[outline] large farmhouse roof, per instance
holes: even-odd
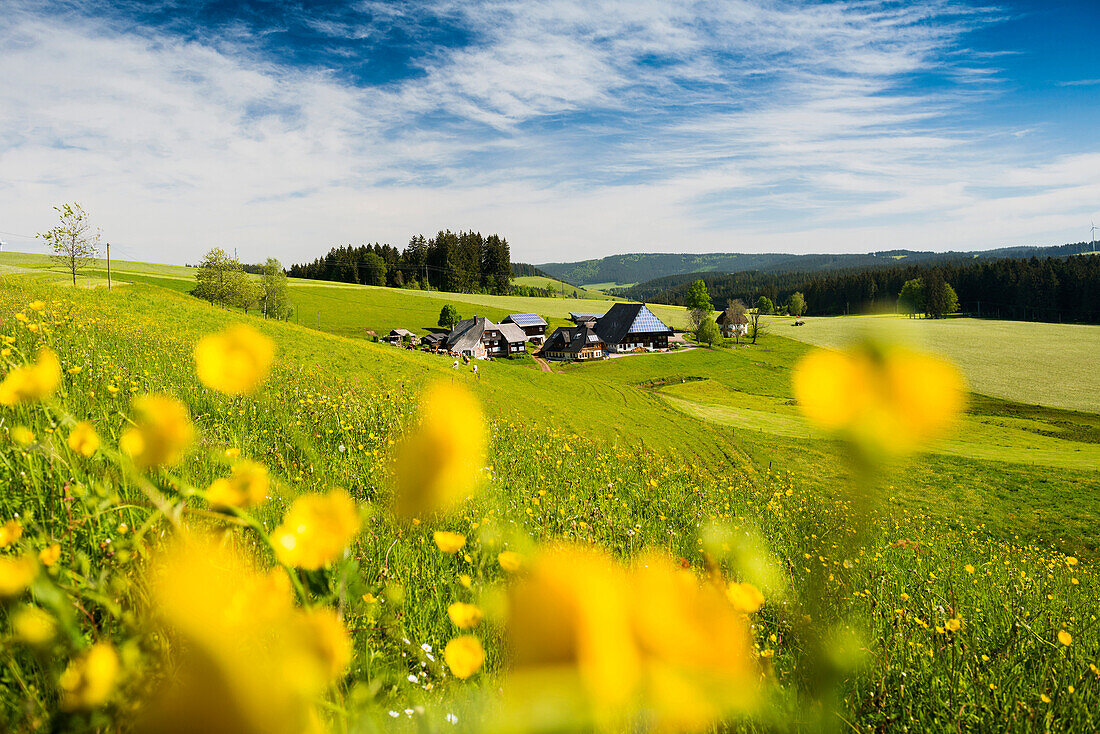
[[[717,317],[716,321],[719,325],[732,324],[748,324],[748,319],[743,310],[735,313],[733,309],[726,309]]]
[[[443,345],[449,350],[459,352],[466,350],[473,350],[481,341],[483,334],[486,329],[498,328],[486,318],[477,316],[457,322],[448,334]]]
[[[532,313],[527,313],[523,314],[510,314],[504,319],[502,323],[512,323],[521,327],[538,326],[546,326],[547,322],[543,318],[536,314]]]
[[[632,303],[616,303],[605,315],[596,322],[595,329],[597,333],[603,341],[609,344],[619,344],[625,341],[628,334],[641,334],[664,333],[671,334],[672,330],[651,312],[644,304]]]
[[[570,312],[570,319],[575,322],[588,321],[593,321],[601,319],[605,315],[604,313],[588,312]]]
[[[511,343],[522,343],[526,341],[527,336],[523,329],[514,323],[504,322],[495,326],[501,333],[505,340]]]

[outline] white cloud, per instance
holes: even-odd
[[[357,86],[334,73],[283,66],[234,38],[191,41],[77,16],[38,18],[29,4],[0,22],[0,231],[30,233],[50,226],[52,204],[79,200],[128,257],[175,262],[196,260],[209,245],[235,246],[246,260],[275,255],[287,262],[311,259],[334,244],[375,240],[403,244],[412,233],[469,227],[508,235],[516,259],[544,262],[631,251],[959,249],[1072,239],[1097,206],[1100,153],[1081,149],[1044,162],[1034,160],[1035,130],[1024,142],[1001,130],[959,125],[952,115],[993,92],[978,85],[993,72],[959,50],[960,38],[985,17],[941,2],[800,5],[746,0],[706,3],[455,0],[423,11],[460,22],[475,40],[461,49],[439,49],[419,60],[423,73],[391,85]],[[315,19],[315,30],[348,39],[371,38],[375,28]],[[966,80],[928,93],[905,83],[911,73],[955,75]],[[417,23],[385,6],[393,22]]]

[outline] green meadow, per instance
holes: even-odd
[[[114,702],[91,714],[63,712],[56,682],[66,659],[93,640],[113,640],[137,672],[159,649],[134,620],[147,598],[141,568],[150,543],[169,523],[138,481],[101,456],[85,461],[65,448],[60,414],[92,421],[109,448],[129,423],[134,396],[165,391],[186,403],[200,434],[195,446],[171,476],[151,477],[180,516],[218,522],[201,499],[180,489],[205,486],[227,471],[227,447],[268,466],[273,482],[271,500],[255,510],[261,527],[272,528],[297,496],[344,486],[361,506],[366,521],[347,558],[328,571],[301,576],[317,604],[338,604],[354,638],[354,657],[323,706],[325,724],[346,731],[485,731],[492,698],[508,673],[495,603],[505,581],[495,556],[503,548],[533,555],[539,545],[563,540],[596,545],[625,560],[651,547],[667,551],[696,573],[755,579],[716,537],[757,537],[783,583],[759,581],[767,601],[753,621],[753,645],[769,695],[765,714],[731,721],[731,730],[1094,730],[1100,682],[1096,673],[1098,594],[1100,415],[1084,390],[1070,390],[1055,404],[1041,397],[1051,391],[1022,385],[1011,396],[987,387],[980,359],[955,352],[975,394],[953,432],[917,455],[862,476],[844,445],[808,425],[793,404],[790,373],[814,341],[854,334],[856,319],[813,320],[797,329],[774,319],[758,344],[632,356],[541,371],[531,358],[481,363],[478,377],[446,358],[374,343],[364,336],[400,325],[421,332],[432,327],[444,303],[492,318],[533,310],[561,324],[569,311],[607,309],[607,300],[510,298],[291,281],[300,323],[278,323],[210,306],[188,295],[194,272],[184,268],[112,262],[116,289],[72,288],[42,260],[3,253],[0,283],[0,332],[14,339],[10,366],[44,340],[57,351],[66,370],[56,406],[6,409],[0,473],[10,488],[0,500],[0,521],[19,516],[29,550],[59,542],[62,561],[35,589],[42,604],[80,605],[47,656],[14,646],[0,666],[0,730],[125,730],[127,696],[141,696],[146,675],[128,674]],[[409,424],[422,388],[435,381],[463,383],[480,399],[492,429],[484,493],[455,517],[407,524],[388,512],[392,480],[386,458]],[[245,321],[275,341],[277,363],[268,386],[252,398],[219,396],[198,383],[191,354],[199,337]],[[433,657],[455,634],[446,606],[457,598],[484,605],[485,670],[459,682]],[[812,694],[822,662],[792,609],[805,610],[815,626],[856,629],[860,660]],[[432,530],[465,532],[467,555],[443,556],[432,543]],[[1047,386],[1075,378],[1077,366],[1035,355]],[[1042,340],[1072,351],[1080,336],[1055,324]],[[248,528],[226,523],[226,536],[255,547]],[[1016,346],[990,338],[983,344],[996,360]],[[659,316],[683,324],[683,309],[654,307]],[[10,438],[16,424],[34,432],[29,446]],[[985,322],[956,325],[973,339]],[[105,273],[96,268],[80,284],[94,287]],[[34,298],[49,304],[41,317],[27,308]],[[1072,632],[1072,645],[1058,643],[1058,631]],[[35,331],[13,317],[30,313]],[[960,629],[945,632],[948,619],[962,620]],[[824,706],[829,722],[810,724]],[[918,321],[902,328],[947,327]]]

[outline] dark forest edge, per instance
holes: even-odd
[[[763,295],[776,305],[785,304],[796,291],[804,295],[807,315],[833,315],[890,311],[899,308],[899,297],[907,281],[918,280],[949,283],[957,294],[961,310],[971,316],[1018,320],[1088,323],[1100,323],[1100,255],[1076,255],[1067,257],[985,260],[856,268],[830,273],[787,272],[771,273],[757,271],[722,274],[704,273],[680,274],[652,280],[628,288],[614,289],[611,293],[634,300],[686,306],[690,284],[702,279],[716,308],[725,308],[728,302],[736,300],[752,304]]]

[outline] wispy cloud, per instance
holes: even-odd
[[[1050,154],[1010,128],[978,120],[972,111],[1003,94],[997,54],[967,51],[968,33],[1000,20],[999,11],[943,0],[908,4],[877,0],[809,5],[768,0],[730,0],[726,2],[443,0],[418,4],[366,2],[332,15],[291,10],[275,20],[252,16],[215,21],[152,13],[145,2],[106,16],[78,2],[45,18],[38,3],[15,4],[0,24],[0,171],[0,230],[42,230],[56,202],[79,199],[98,218],[108,236],[150,259],[194,260],[213,243],[238,247],[244,257],[301,260],[340,242],[375,240],[401,243],[413,232],[468,226],[509,235],[516,258],[540,261],[639,250],[853,250],[884,247],[963,248],[1069,236],[1100,186],[1095,147]],[[308,49],[284,39],[309,32]]]

